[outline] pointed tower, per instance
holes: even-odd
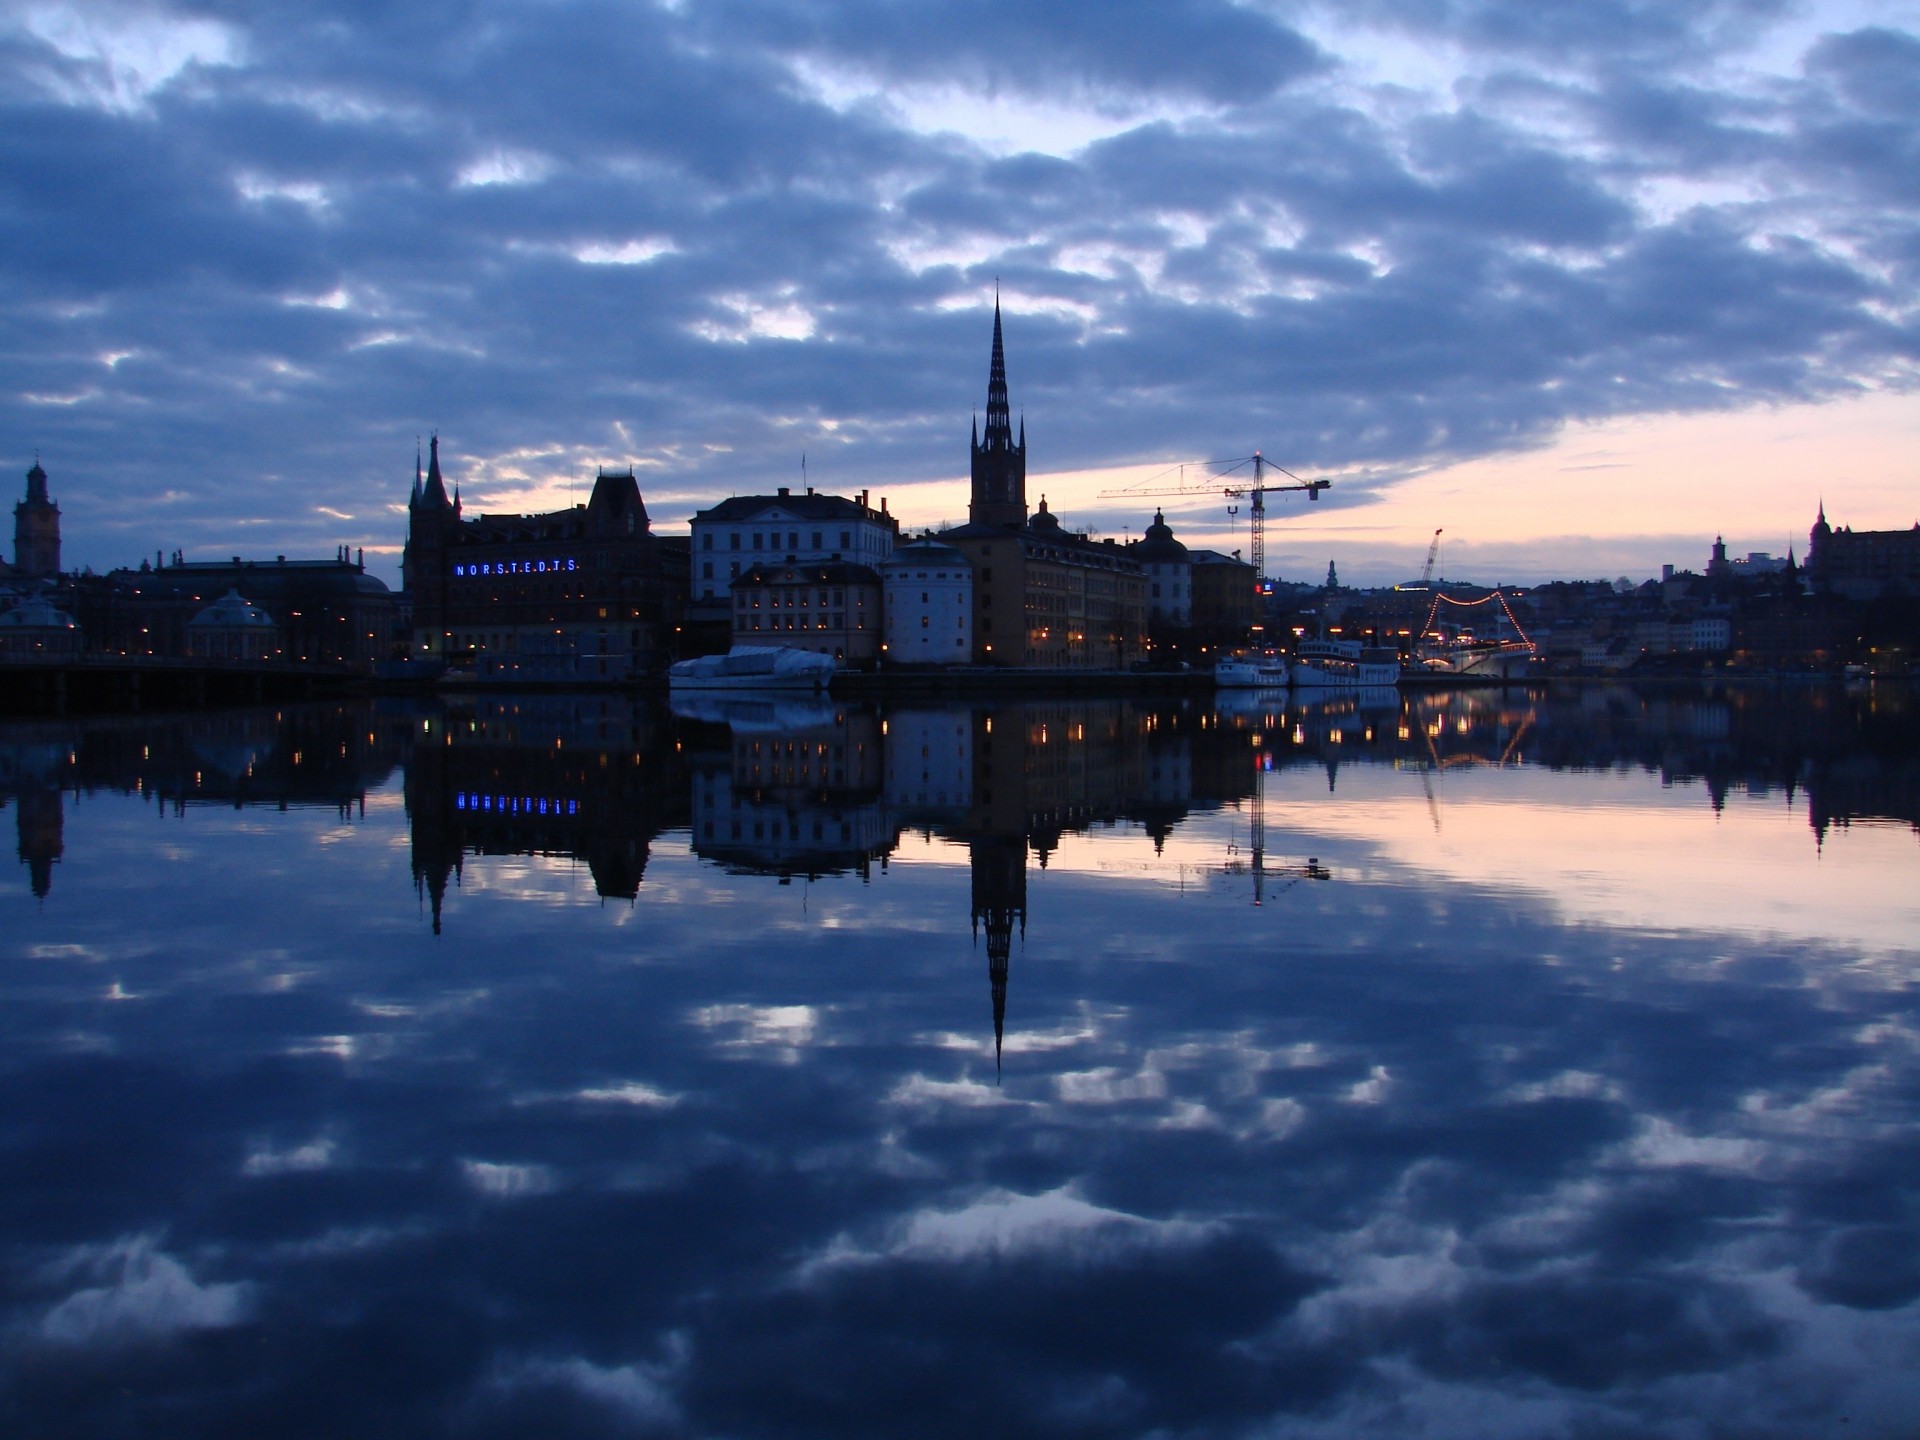
[[[402,583],[413,604],[413,640],[409,653],[417,658],[442,654],[446,623],[451,551],[456,547],[460,526],[458,508],[448,496],[438,458],[438,433],[430,438],[429,461],[424,481],[420,475],[418,451],[413,492],[409,502],[409,525],[402,563]]]
[[[47,490],[47,474],[37,459],[27,474],[26,496],[16,507],[15,564],[20,576],[31,579],[54,579],[60,572],[60,510],[50,499]]]
[[[985,433],[975,437],[971,449],[972,488],[968,519],[973,523],[1018,528],[1026,524],[1027,510],[1025,495],[1026,449],[1023,420],[1018,441],[1013,434],[1005,365],[1000,304],[996,294]]]

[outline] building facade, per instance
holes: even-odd
[[[815,492],[810,486],[797,496],[783,486],[773,496],[735,496],[695,515],[691,522],[691,597],[697,602],[725,602],[731,583],[754,565],[782,561],[806,564],[843,561],[877,568],[892,551],[898,539],[898,521],[888,513],[884,496],[877,510],[869,505],[869,492],[862,491],[857,500]]]
[[[1855,600],[1868,600],[1894,594],[1920,595],[1920,522],[1909,530],[1855,531],[1847,527],[1834,528],[1827,520],[1822,503],[1811,533],[1806,568],[1807,578],[1816,593],[1836,595]]]
[[[94,650],[117,655],[186,656],[193,654],[192,623],[210,606],[234,590],[271,618],[279,634],[279,659],[365,668],[390,657],[394,644],[394,596],[383,581],[365,572],[364,561],[342,547],[332,560],[289,560],[251,561],[238,557],[216,562],[187,561],[179,556],[76,582],[74,594],[79,617]]]
[[[471,665],[495,678],[574,680],[617,679],[662,668],[672,659],[687,586],[686,542],[654,535],[632,469],[598,472],[588,503],[544,514],[465,514],[456,488],[450,497],[441,471],[436,435],[424,477],[416,467],[403,569],[412,611],[412,656]]]
[[[929,537],[899,546],[880,568],[883,579],[886,659],[895,664],[947,665],[971,663],[973,653],[974,572],[964,556],[956,549]]]
[[[1153,523],[1148,527],[1142,540],[1130,544],[1127,551],[1145,568],[1148,584],[1148,624],[1155,632],[1187,630],[1192,620],[1192,561],[1187,547],[1175,538],[1161,511],[1157,509]]]
[[[821,563],[775,562],[753,565],[732,583],[732,642],[736,645],[779,646],[830,655],[847,666],[871,665],[878,656],[882,633],[882,584],[880,574],[868,566],[832,560]]]

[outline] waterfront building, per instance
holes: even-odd
[[[753,565],[732,582],[732,640],[735,645],[772,645],[830,655],[839,663],[850,666],[869,665],[877,658],[881,641],[882,584],[880,575],[870,567],[842,560],[809,563],[785,561]]]
[[[968,523],[937,536],[968,559],[974,574],[974,658],[976,663],[1040,668],[1120,669],[1144,655],[1147,623],[1146,569],[1114,540],[1095,541],[1066,529],[1042,497],[1037,512],[1029,518],[1025,490],[1027,454],[1024,419],[1015,438],[1005,367],[1001,312],[996,298],[985,431],[975,427],[971,450],[972,486]]]
[[[1209,642],[1238,644],[1245,638],[1257,617],[1257,580],[1252,565],[1236,557],[1204,549],[1189,551],[1191,610],[1191,627],[1197,636]]]
[[[84,633],[71,616],[60,610],[44,596],[31,595],[0,615],[0,657],[70,657],[80,654],[84,647]]]
[[[27,485],[25,498],[15,506],[15,572],[19,578],[30,580],[52,580],[60,574],[60,510],[48,495],[46,472],[37,459],[26,475]]]
[[[224,596],[198,613],[188,624],[188,653],[193,657],[223,660],[263,660],[276,658],[280,655],[279,629],[269,614],[230,588]]]
[[[621,678],[662,668],[670,660],[687,590],[686,542],[653,534],[633,470],[599,470],[588,502],[550,513],[465,516],[456,485],[450,497],[439,461],[436,435],[424,476],[417,465],[402,569],[412,608],[412,656],[468,662],[498,678],[587,679]]]
[[[1157,632],[1187,630],[1192,622],[1192,586],[1193,564],[1188,548],[1174,537],[1171,527],[1166,524],[1163,512],[1157,509],[1152,524],[1147,527],[1143,539],[1131,543],[1126,547],[1130,555],[1145,567],[1148,583],[1148,618],[1150,627]]]
[[[97,651],[118,655],[183,657],[192,654],[192,623],[221,597],[235,591],[268,616],[278,631],[281,657],[293,661],[366,667],[389,656],[393,646],[393,595],[384,582],[365,572],[364,558],[341,546],[332,560],[248,560],[237,556],[214,562],[186,561],[179,555],[113,571],[101,579],[76,581],[74,592],[81,622]]]
[[[797,496],[781,486],[773,496],[734,496],[694,515],[691,522],[691,597],[697,602],[725,602],[730,584],[755,564],[784,561],[806,564],[840,560],[877,568],[894,549],[900,531],[882,496],[878,510],[869,505],[869,491],[862,491],[857,500],[817,492],[810,486]]]
[[[1907,530],[1855,531],[1848,527],[1835,528],[1826,520],[1823,502],[1811,531],[1806,570],[1814,591],[1860,601],[1891,594],[1920,594],[1920,523]]]
[[[883,579],[886,659],[895,664],[941,665],[964,664],[972,660],[974,591],[972,568],[960,551],[930,536],[900,546],[880,568]]]

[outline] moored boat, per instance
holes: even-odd
[[[1401,667],[1398,652],[1390,647],[1368,647],[1357,641],[1319,638],[1301,640],[1296,649],[1291,668],[1291,683],[1298,688],[1392,687],[1399,683]]]
[[[726,654],[699,657],[677,663],[669,671],[669,685],[674,690],[825,691],[835,669],[833,657],[824,654],[778,646],[736,646]]]
[[[1215,664],[1214,676],[1216,687],[1231,689],[1267,689],[1284,688],[1288,685],[1289,668],[1285,656],[1270,650],[1221,657]]]

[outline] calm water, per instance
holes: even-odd
[[[762,705],[681,716],[616,699],[552,697],[18,726],[0,730],[0,783],[22,860],[0,891],[0,1432],[20,1436],[1890,1436],[1920,1432],[1920,714],[1901,693],[1586,691],[1546,698],[1370,696],[1324,708],[1080,702],[950,710]]]

